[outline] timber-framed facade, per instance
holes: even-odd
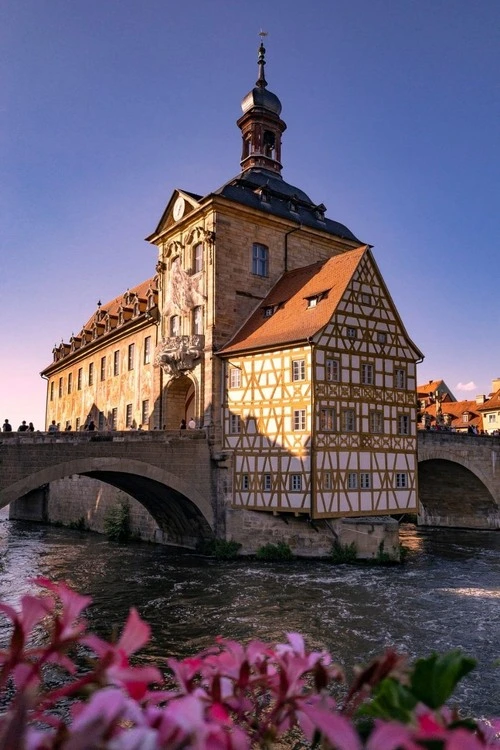
[[[82,331],[75,340],[54,349],[54,362],[41,373],[48,378],[47,420],[82,427],[91,414],[106,415],[102,428],[178,429],[182,419],[206,430],[210,445],[218,495],[212,501],[230,509],[321,519],[416,512],[417,506],[416,412],[416,363],[423,357],[406,331],[368,245],[361,242],[345,225],[326,217],[326,207],[281,177],[281,139],[285,128],[279,99],[266,88],[264,47],[259,48],[259,76],[255,88],[243,98],[241,173],[207,196],[175,189],[154,231],[145,239],[157,248],[156,276],[119,303],[103,304],[88,322],[93,332]],[[126,361],[131,345],[138,352],[134,375],[116,382],[116,389],[99,388],[101,367],[111,379],[119,340],[121,361]],[[77,383],[79,369],[86,374],[84,397],[77,401],[67,382]]]

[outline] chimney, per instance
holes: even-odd
[[[492,380],[492,391],[493,393],[497,392],[500,388],[500,378],[497,378]]]
[[[486,398],[484,394],[478,394],[480,395],[476,395],[475,400],[477,405],[484,404],[486,400]]]

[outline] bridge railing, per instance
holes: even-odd
[[[168,441],[175,437],[188,440],[206,439],[206,431],[202,429],[187,429],[185,430],[138,430],[116,431],[68,431],[44,432],[40,431],[30,432],[12,432],[0,433],[0,445],[58,443],[120,442],[149,442],[160,443]]]

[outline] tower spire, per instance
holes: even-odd
[[[236,123],[242,132],[243,143],[241,165],[243,171],[256,168],[264,169],[280,176],[282,167],[281,162],[281,137],[286,127],[285,122],[280,118],[281,108],[281,102],[275,94],[268,90],[264,70],[266,62],[263,40],[268,33],[262,30],[258,33],[261,39],[258,51],[258,78],[254,87],[244,98],[241,105],[243,114]]]
[[[267,88],[267,82],[265,78],[264,67],[266,63],[265,58],[265,53],[266,51],[263,42],[263,40],[268,33],[262,30],[259,33],[261,40],[258,52],[258,78],[256,82],[256,86],[260,88]]]

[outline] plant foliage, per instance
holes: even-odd
[[[335,564],[351,563],[357,561],[357,548],[354,542],[343,545],[337,540],[335,540],[332,546],[331,559]]]
[[[106,534],[111,541],[122,542],[130,541],[132,536],[130,516],[130,507],[127,501],[121,501],[111,507],[106,514],[104,521],[104,525]]]
[[[269,543],[259,548],[256,553],[256,558],[260,560],[271,561],[281,561],[292,560],[294,556],[288,544],[284,542],[280,542],[276,544]]]

